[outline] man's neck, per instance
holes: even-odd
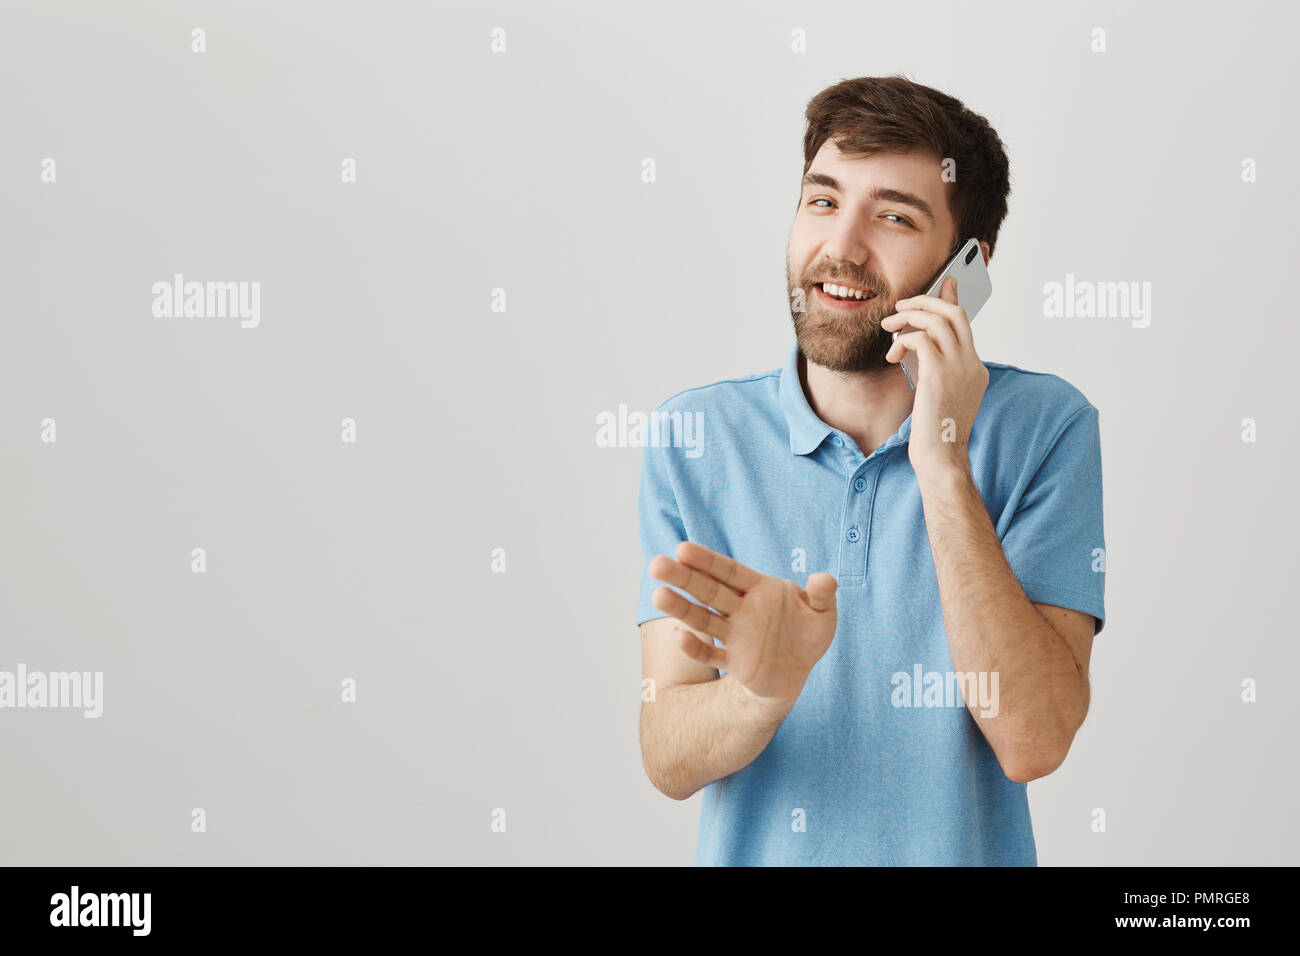
[[[908,386],[900,367],[895,366],[868,373],[840,373],[809,362],[801,351],[798,358],[799,377],[810,407],[823,422],[851,437],[865,455],[869,455],[897,432],[912,410],[915,394]]]

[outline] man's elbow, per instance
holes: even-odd
[[[693,796],[696,791],[679,786],[669,775],[661,772],[656,772],[647,764],[643,763],[647,777],[655,789],[672,799],[678,801],[684,801]]]
[[[1015,783],[1026,783],[1046,776],[1057,770],[1064,762],[1071,746],[1076,728],[1058,739],[1057,744],[1044,746],[1024,747],[1004,755],[999,755],[999,762],[1005,775]]]
[[[689,786],[682,768],[666,744],[660,727],[650,719],[650,713],[643,704],[638,734],[643,769],[647,778],[656,790],[676,801],[686,801],[701,788]]]
[[[1009,752],[997,754],[999,763],[1008,779],[1018,783],[1025,783],[1050,775],[1064,763],[1074,738],[1087,716],[1089,705],[1088,687],[1085,680],[1080,698],[1068,714],[1059,715],[1055,726],[1045,733],[1036,733],[1031,741],[1018,747],[1008,748]]]
[[[673,800],[681,802],[687,800],[694,795],[695,791],[683,789],[675,789],[668,787],[656,785],[656,789]]]
[[[672,767],[662,760],[654,758],[654,748],[648,746],[646,740],[647,732],[643,726],[641,752],[643,769],[648,779],[655,789],[674,800],[685,801],[694,794],[695,790],[687,789],[681,785],[680,774],[674,773]]]
[[[1004,774],[1014,782],[1023,784],[1049,775],[1061,766],[1065,758],[1065,751],[1058,754],[1045,755],[1038,753],[1031,755],[1019,755],[1011,757],[1001,762]]]

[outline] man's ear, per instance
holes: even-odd
[[[987,242],[983,241],[980,241],[980,247],[982,251],[985,264],[987,267],[990,257],[990,248]]]

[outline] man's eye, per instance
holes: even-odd
[[[886,218],[894,218],[899,220],[902,224],[914,229],[914,225],[903,217],[896,214],[886,214]]]
[[[826,199],[823,197],[819,197],[809,202],[810,206],[817,204],[815,203],[823,202],[830,203],[830,200]],[[821,208],[826,208],[825,206]]]

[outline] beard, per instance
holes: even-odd
[[[885,357],[893,343],[893,333],[880,327],[883,319],[894,313],[898,297],[879,276],[841,276],[814,274],[796,282],[787,263],[787,280],[792,319],[798,345],[808,361],[836,372],[849,373],[870,372],[894,367]],[[816,287],[823,281],[834,282],[837,278],[874,294],[870,301],[864,301],[852,310],[835,310],[821,302]],[[804,312],[795,312],[796,290],[803,290]]]

